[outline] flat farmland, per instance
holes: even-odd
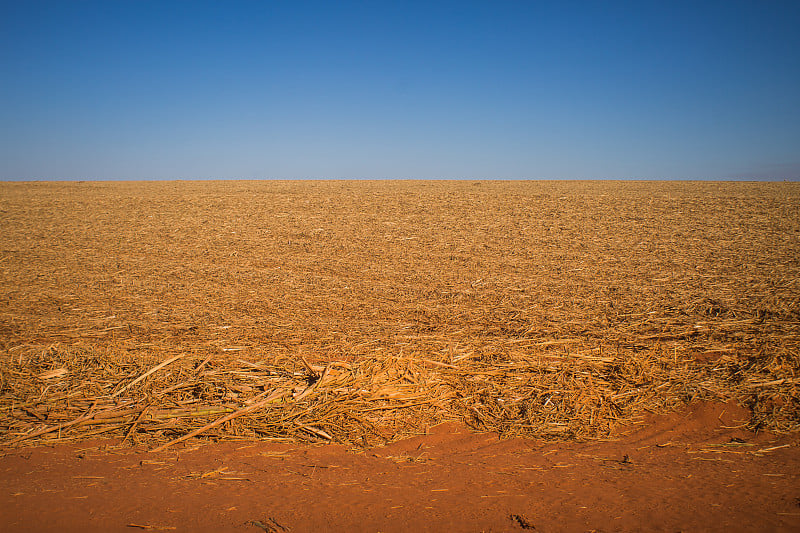
[[[800,429],[800,189],[797,183],[464,181],[189,181],[185,182],[102,182],[0,183],[0,444],[13,447],[107,436],[149,446],[170,446],[185,437],[343,443],[355,447],[371,446],[418,434],[441,422],[455,419],[477,431],[558,440],[602,439],[637,427],[648,413],[668,412],[699,401],[735,402],[749,412],[746,428],[790,434]]]
[[[795,183],[394,181],[229,181],[221,182],[1,183],[0,192],[0,523],[12,531],[132,531],[136,529],[182,531],[796,531],[800,525],[800,393],[800,185]]]

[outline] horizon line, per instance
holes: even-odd
[[[364,178],[358,177],[303,177],[281,178],[238,177],[179,177],[157,178],[35,178],[0,178],[0,182],[7,183],[84,182],[176,182],[183,181],[188,182],[211,181],[496,181],[500,182],[509,181],[619,181],[670,182],[781,182],[800,182],[800,176],[797,177],[771,177],[767,178],[753,177],[705,178],[687,178],[683,177],[669,178],[634,177],[583,177],[555,178],[547,177],[525,178],[483,177],[440,178],[436,177],[421,178],[385,177]]]

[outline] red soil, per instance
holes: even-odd
[[[800,436],[782,437],[731,429],[747,416],[740,408],[715,404],[698,404],[685,413],[651,419],[642,428],[616,441],[560,444],[515,439],[500,442],[494,434],[475,434],[458,425],[448,424],[430,429],[429,434],[357,454],[338,446],[310,446],[254,442],[196,443],[155,454],[142,450],[120,449],[108,441],[10,450],[0,459],[0,528],[4,531],[183,531],[200,532],[323,531],[541,531],[800,531]]]

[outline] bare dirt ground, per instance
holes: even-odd
[[[669,531],[797,531],[800,527],[800,457],[797,437],[778,437],[735,429],[750,414],[731,405],[701,403],[682,413],[648,419],[640,428],[617,441],[557,444],[521,439],[499,440],[496,434],[477,434],[455,423],[430,428],[428,434],[356,453],[335,445],[316,446],[240,441],[192,445],[155,454],[139,449],[117,448],[109,441],[12,450],[0,459],[0,529],[7,531],[297,531]]]

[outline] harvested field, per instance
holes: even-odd
[[[160,450],[186,438],[333,442],[362,447],[395,441],[446,420],[458,420],[479,431],[562,440],[603,439],[634,428],[646,413],[671,411],[698,400],[734,401],[752,412],[746,429],[786,433],[800,430],[800,183],[598,182],[250,182],[233,182],[1,183],[0,192],[0,445],[11,447],[109,436]]]

